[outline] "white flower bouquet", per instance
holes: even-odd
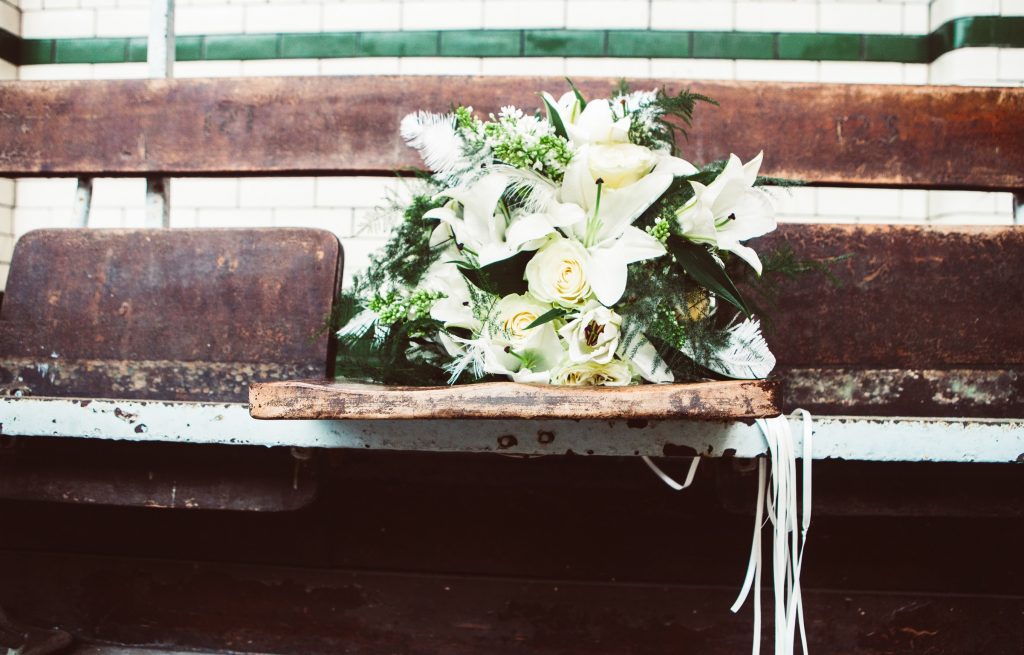
[[[465,106],[446,114],[414,113],[401,122],[402,137],[419,152],[432,172],[426,192],[413,196],[387,245],[341,302],[339,375],[405,384],[471,381],[496,376],[520,382],[568,385],[626,385],[643,381],[657,383],[713,377],[763,378],[776,363],[760,333],[759,324],[728,271],[747,267],[755,280],[763,271],[757,252],[742,243],[776,228],[771,200],[761,185],[781,181],[758,177],[761,154],[744,164],[737,156],[700,168],[679,157],[674,137],[688,126],[696,103],[712,101],[696,93],[630,92],[624,88],[612,98],[587,100],[570,81],[571,90],[558,99],[542,93],[543,114],[507,107],[484,121]]]

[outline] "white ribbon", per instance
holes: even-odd
[[[755,421],[765,437],[771,468],[771,478],[766,480],[766,458],[758,458],[758,491],[750,556],[743,584],[731,611],[736,613],[754,588],[754,621],[752,654],[760,654],[762,623],[761,619],[762,535],[765,513],[774,527],[772,541],[772,563],[775,618],[775,655],[792,655],[798,626],[803,654],[808,655],[808,649],[800,583],[803,554],[811,519],[812,491],[812,417],[807,411],[801,409],[796,412],[802,416],[802,500],[798,502],[796,466],[796,450],[788,419],[783,416]],[[643,461],[663,482],[676,491],[684,490],[692,484],[700,459],[693,456],[685,481],[681,484],[666,474],[648,456],[642,456]],[[800,511],[800,526],[797,530],[797,512]]]
[[[806,410],[797,410],[803,420],[802,456],[803,460],[802,499],[798,504],[795,443],[786,417],[756,420],[766,440],[771,466],[771,479],[766,485],[765,460],[760,458],[758,465],[758,495],[750,559],[742,588],[731,610],[737,613],[754,587],[754,631],[752,653],[758,655],[760,651],[761,632],[760,584],[762,573],[761,542],[762,512],[766,511],[774,527],[772,544],[773,586],[775,617],[775,655],[792,654],[795,644],[797,626],[800,632],[800,641],[804,655],[808,653],[800,580],[804,548],[811,520],[812,488],[812,418]],[[799,531],[797,527],[798,509],[801,515]]]
[[[700,460],[700,456],[693,457],[684,482],[682,485],[669,476],[661,469],[647,456],[642,456],[642,459],[653,472],[664,482],[671,488],[677,491],[684,490],[692,484]]]

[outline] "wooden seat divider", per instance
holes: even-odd
[[[646,654],[740,652],[749,648],[750,615],[728,613],[748,556],[756,465],[766,447],[753,419],[803,407],[815,413],[814,527],[803,582],[812,650],[869,654],[896,652],[1016,652],[1024,641],[1019,545],[1024,539],[1024,496],[1018,463],[1024,456],[1024,227],[786,224],[754,244],[764,254],[786,246],[803,259],[850,255],[830,268],[838,284],[815,272],[781,282],[766,308],[766,337],[780,362],[771,381],[575,392],[502,384],[437,389],[380,389],[331,380],[333,348],[329,335],[312,336],[332,307],[341,270],[341,249],[330,233],[313,230],[37,231],[18,241],[0,317],[0,375],[11,395],[0,399],[0,435],[15,437],[15,447],[0,450],[0,522],[19,529],[0,531],[0,605],[36,625],[59,625],[78,639],[135,646],[284,653]],[[484,115],[505,105],[538,106],[537,90],[563,90],[562,78],[421,76],[0,82],[0,177],[386,175],[421,165],[397,132],[405,113],[468,104]],[[765,150],[764,173],[830,186],[1023,192],[1024,188],[1024,89],[641,80],[634,87],[692,88],[722,102],[698,112],[682,155],[698,163]],[[658,456],[673,476],[684,469],[678,458],[704,455],[697,483],[683,494],[671,493],[635,456]],[[97,503],[229,509],[298,509],[291,512],[193,512],[97,507]],[[618,80],[574,79],[587,96],[607,96]]]
[[[85,434],[107,437],[88,423],[89,404],[98,399],[135,400],[150,404],[174,401],[204,402],[212,406],[244,402],[251,381],[325,375],[332,369],[333,352],[322,328],[336,293],[341,267],[339,242],[330,232],[301,229],[98,230],[77,229],[29,231],[17,244],[0,319],[0,375],[9,396],[69,398],[83,410],[81,428]],[[0,497],[148,506],[268,510],[294,509],[310,502],[315,491],[314,467],[293,459],[286,449],[245,449],[233,452],[215,446],[185,447],[169,444],[136,445],[120,443],[68,444],[42,440],[23,440],[0,456]],[[150,426],[127,407],[115,415],[125,428],[144,439]]]

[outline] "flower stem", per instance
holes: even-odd
[[[600,206],[604,181],[600,178],[596,179],[597,191],[595,205],[593,214],[588,221],[583,245],[588,248],[592,246],[602,223],[599,218]]]

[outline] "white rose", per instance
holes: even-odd
[[[652,171],[658,161],[657,155],[648,148],[630,143],[595,144],[589,147],[588,160],[589,171],[595,180],[601,179],[607,188],[619,188],[635,183]]]
[[[526,328],[542,315],[551,309],[550,305],[541,302],[528,295],[510,294],[498,301],[495,308],[496,316],[499,327],[513,344],[521,343],[529,337],[531,331]]]
[[[577,386],[624,386],[630,384],[632,380],[632,373],[628,364],[620,360],[613,360],[605,364],[590,361],[579,363],[567,363],[552,372],[551,379],[553,384]]]
[[[565,325],[558,333],[567,342],[569,359],[576,363],[591,361],[601,364],[607,364],[613,359],[619,344],[622,319],[617,313],[603,306],[598,306],[580,314],[573,320]]]
[[[591,289],[586,272],[587,252],[581,244],[573,240],[562,238],[554,238],[537,251],[525,267],[525,274],[530,294],[542,302],[554,303],[566,308],[573,308],[581,306],[591,294]]]

